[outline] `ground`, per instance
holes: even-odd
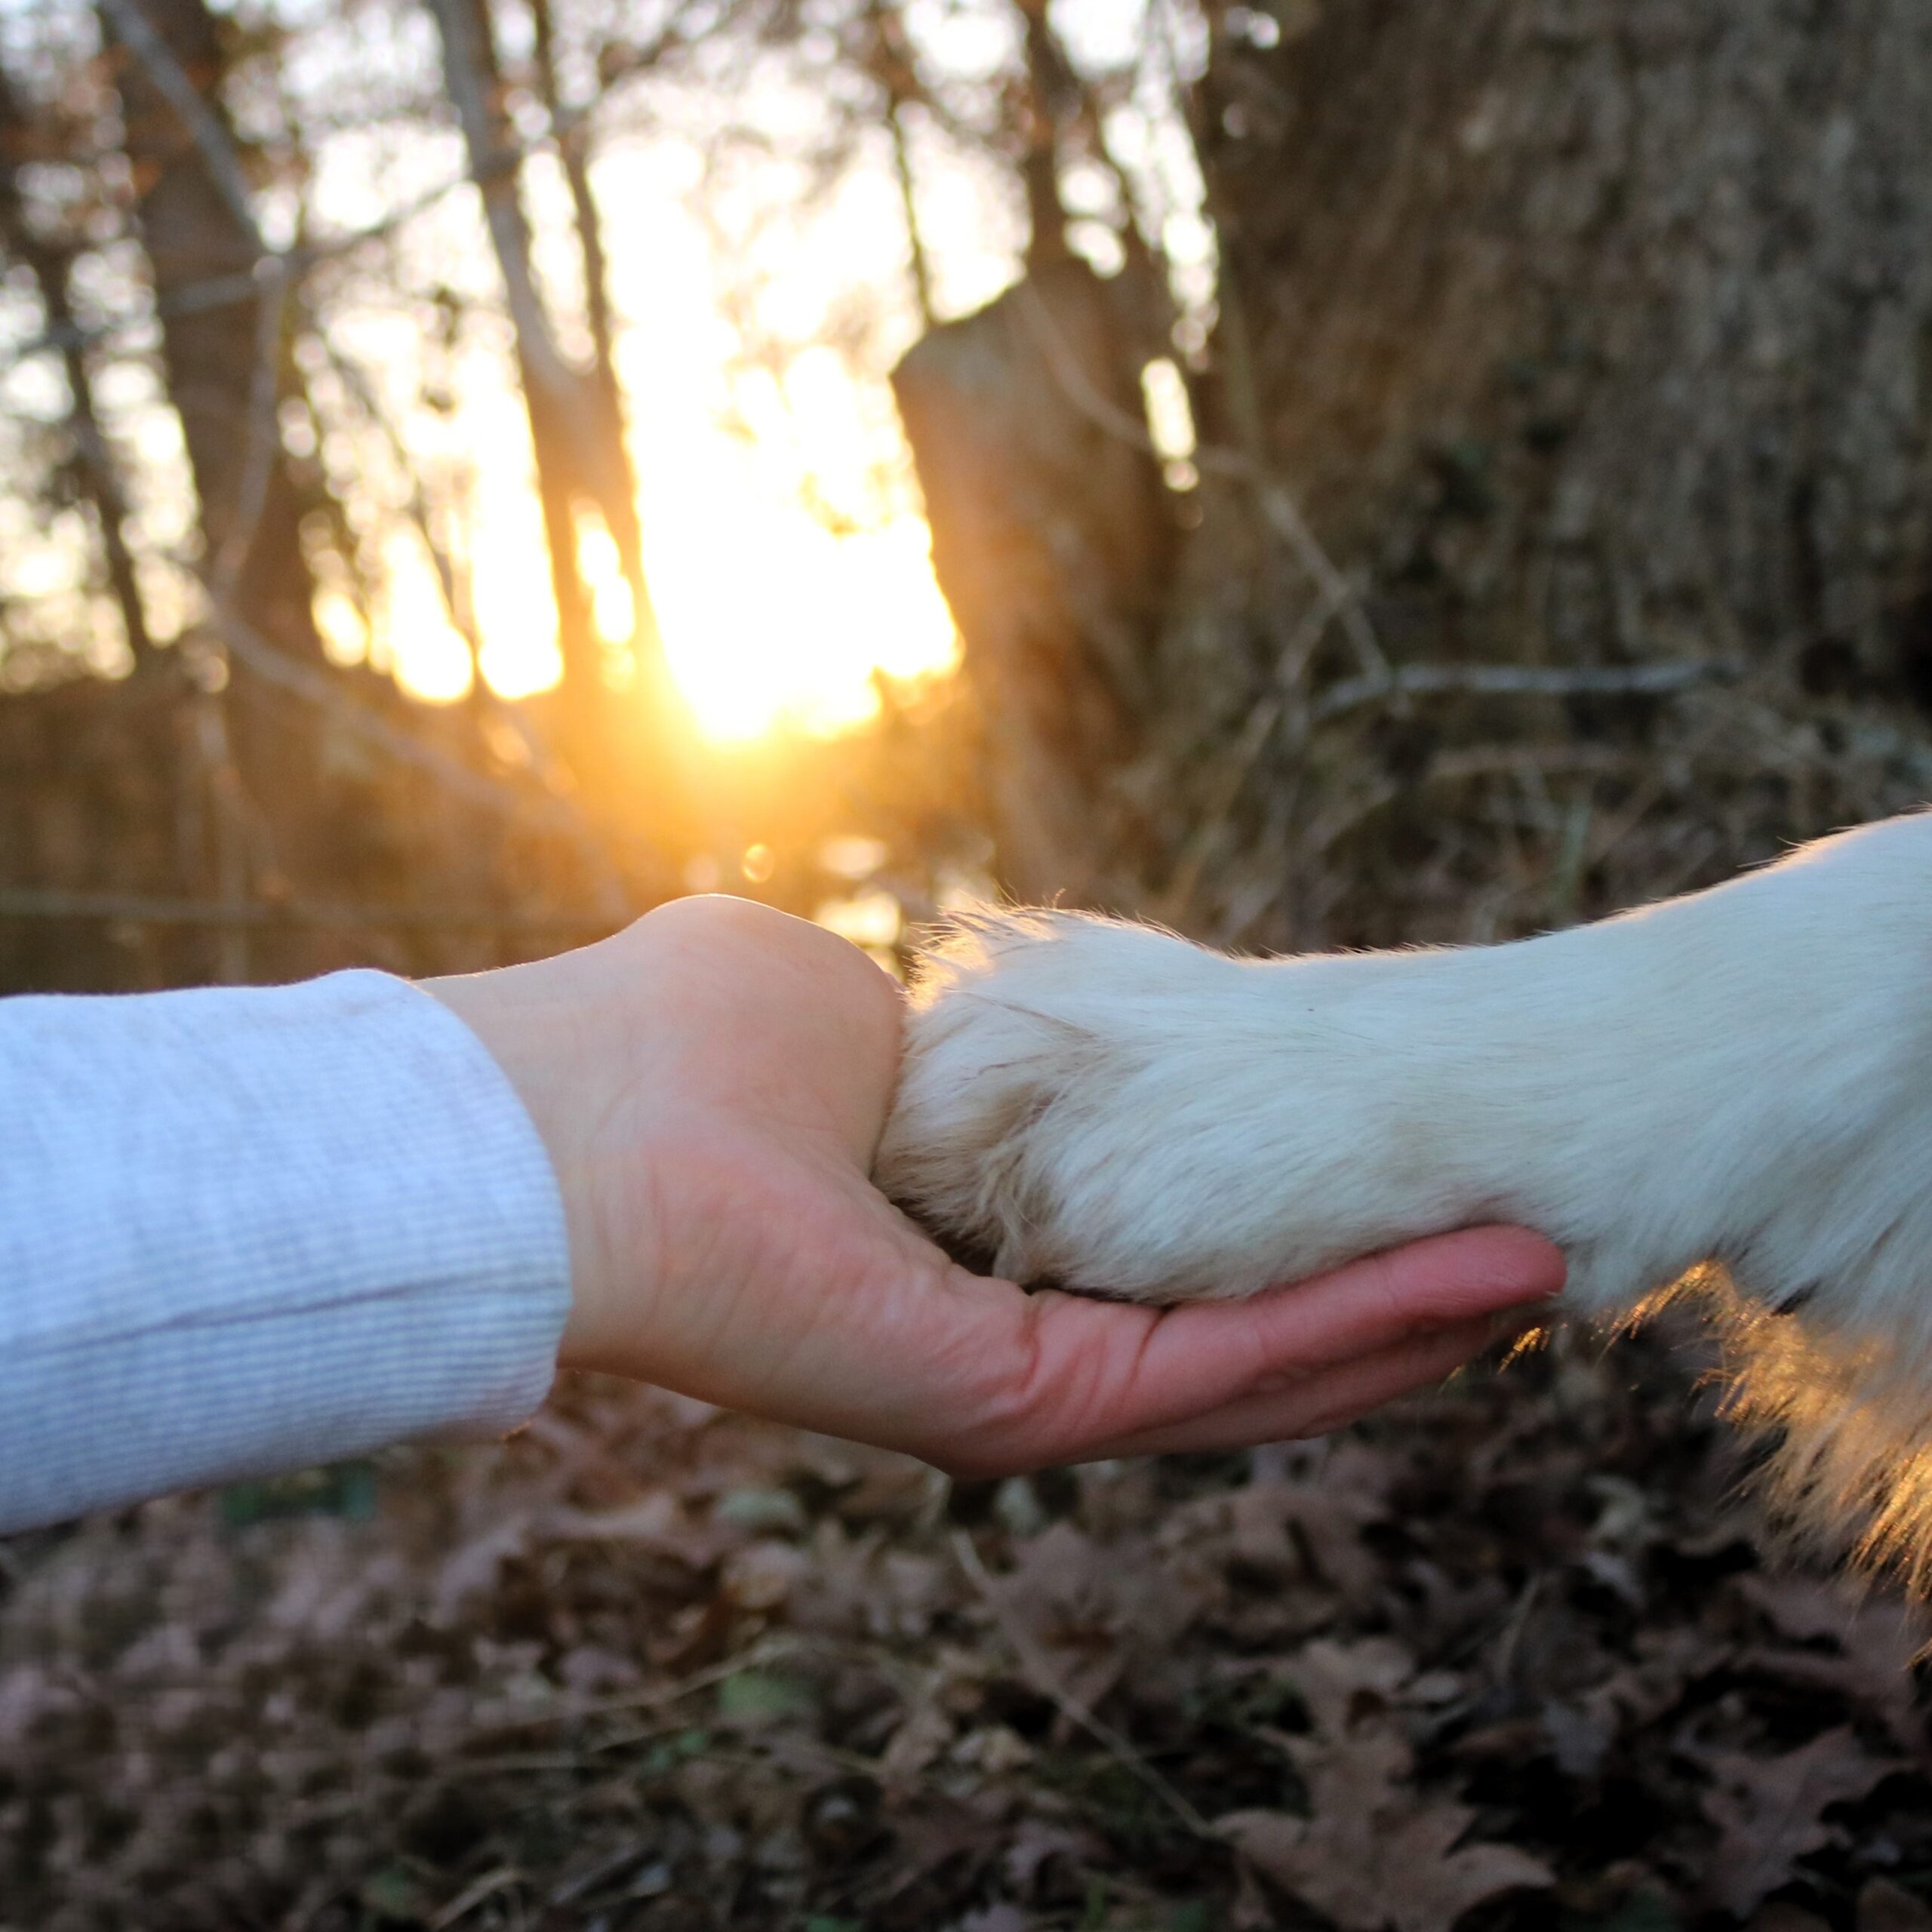
[[[1766,1552],[1734,1444],[1695,1383],[1695,1361],[1643,1338],[1609,1349],[1571,1339],[1322,1441],[1234,1457],[1106,1465],[995,1485],[955,1485],[917,1465],[606,1383],[572,1383],[507,1447],[406,1453],[281,1484],[183,1499],[0,1545],[0,1928],[306,1928],[924,1932],[924,1928],[1342,1927],[1345,1932],[1653,1932],[1746,1924],[1761,1932],[1932,1932],[1932,1746],[1912,1660],[1927,1631],[1916,1612]]]

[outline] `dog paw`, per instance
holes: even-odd
[[[925,958],[911,1013],[899,1092],[875,1170],[884,1190],[938,1233],[987,1258],[1005,1276],[1153,1301],[1238,1296],[1472,1217],[1443,1164],[1429,1158],[1431,1109],[1414,1088],[1377,1077],[1350,1037],[1350,986],[1391,961],[1332,958],[1267,964],[1217,955],[1158,930],[1084,915],[1026,910],[971,914]]]

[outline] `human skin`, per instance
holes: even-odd
[[[535,964],[425,983],[492,1052],[524,1101],[552,1158],[563,1197],[574,1284],[559,1364],[626,1376],[768,1418],[911,1453],[956,1475],[982,1477],[1106,1457],[1233,1447],[1323,1433],[1406,1392],[1438,1382],[1500,1337],[1531,1325],[1564,1278],[1560,1251],[1522,1229],[1481,1227],[1432,1238],[1244,1301],[1161,1309],[1022,1288],[957,1266],[872,1186],[868,1173],[891,1102],[901,1035],[901,992],[864,953],[818,928],[747,901],[709,897],[671,902],[606,941]]]

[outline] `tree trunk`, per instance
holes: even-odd
[[[553,128],[558,130],[557,147],[569,190],[584,284],[586,318],[592,347],[589,382],[596,398],[595,435],[601,459],[590,466],[595,500],[617,551],[634,604],[631,648],[638,657],[656,656],[661,647],[644,569],[636,479],[626,440],[626,411],[615,363],[615,334],[610,292],[608,259],[581,132],[568,128],[558,83],[554,21],[550,0],[532,0],[531,14],[539,93]]]
[[[54,150],[41,138],[9,78],[0,70],[0,248],[26,266],[40,294],[50,334],[57,340],[71,404],[68,429],[73,445],[73,469],[96,521],[106,571],[131,654],[137,669],[149,669],[153,663],[153,647],[123,525],[127,507],[116,462],[102,430],[89,363],[68,286],[72,251],[38,233],[26,213],[20,186],[20,170],[29,160],[51,158]]]
[[[601,674],[601,660],[591,625],[589,599],[577,562],[573,504],[579,485],[574,412],[583,409],[582,384],[555,342],[535,278],[531,233],[518,197],[515,149],[505,110],[490,18],[485,0],[430,0],[441,44],[445,86],[464,138],[470,172],[482,197],[488,232],[505,286],[517,347],[518,372],[528,413],[567,685],[592,693]]]
[[[1215,367],[1204,388],[1204,483],[1152,668],[1149,740],[1107,775],[1112,792],[1157,801],[1155,835],[1134,857],[1142,899],[1219,938],[1294,945],[1500,936],[1699,882],[1829,825],[1912,803],[1932,784],[1932,0],[1735,8],[1715,0],[1335,1],[1276,11],[1279,45],[1220,40],[1194,111],[1224,266]],[[1340,576],[1297,533],[1295,503]]]
[[[248,208],[239,157],[220,98],[225,27],[202,0],[99,0],[103,38],[112,50],[139,230],[161,316],[167,392],[181,423],[201,511],[202,574],[220,608],[218,622],[236,619],[272,647],[319,669],[327,666],[312,614],[312,584],[299,535],[304,501],[281,448],[278,418],[285,309],[280,290],[257,273],[263,247]],[[220,901],[380,890],[401,873],[408,827],[384,821],[322,718],[233,656],[226,691],[187,694],[180,784],[185,867],[202,897]],[[295,954],[281,940],[231,928],[218,933],[211,970],[223,981],[275,975]],[[403,703],[389,678],[358,678],[362,703],[399,712]],[[208,290],[253,277],[261,294],[208,301]],[[170,99],[170,78],[192,90],[193,101]]]
[[[115,72],[140,235],[162,319],[163,360],[170,401],[180,417],[198,495],[206,559],[211,568],[232,551],[231,540],[249,537],[230,595],[235,612],[282,649],[312,662],[322,659],[311,608],[312,587],[297,535],[301,507],[272,420],[266,488],[252,491],[249,458],[259,444],[254,383],[264,294],[213,304],[179,300],[183,291],[251,273],[261,251],[259,239],[229,202],[183,117],[166,97],[137,51],[117,44],[113,11],[102,8],[103,35],[117,47]],[[224,63],[217,23],[203,0],[137,0],[141,15],[190,82],[225,137],[229,131],[217,91]]]
[[[1037,267],[1025,282],[978,315],[931,331],[909,354],[894,377],[898,405],[916,460],[934,536],[934,568],[969,648],[965,675],[975,703],[980,768],[1004,883],[1023,897],[1063,894],[1091,902],[1130,897],[1140,814],[1107,780],[1136,755],[1153,700],[1151,657],[1177,526],[1157,465],[1147,450],[1106,426],[1138,423],[1141,349],[1115,288],[1068,257]]]
[[[632,645],[645,687],[630,709],[663,709],[666,681],[642,561],[635,478],[624,441],[621,398],[614,370],[605,258],[597,215],[581,157],[565,142],[564,157],[583,256],[594,356],[588,374],[571,365],[559,348],[535,277],[531,232],[518,197],[515,146],[507,122],[488,0],[429,0],[441,38],[445,84],[464,137],[470,171],[482,195],[489,236],[505,285],[529,420],[565,666],[562,712],[568,758],[604,796],[623,784],[637,748],[635,715],[627,719],[611,701],[605,678],[605,651],[577,557],[576,512],[580,503],[597,509],[617,548],[634,605]],[[555,107],[549,14],[540,11],[540,82]]]

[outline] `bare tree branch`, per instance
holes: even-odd
[[[931,269],[918,208],[917,186],[912,168],[905,109],[921,94],[902,17],[882,0],[869,0],[864,18],[863,64],[884,96],[884,116],[907,236],[909,269],[922,327],[929,331],[937,325]]]
[[[1294,554],[1317,589],[1319,599],[1303,628],[1302,662],[1327,623],[1339,614],[1366,665],[1361,675],[1336,685],[1312,703],[1310,722],[1324,723],[1361,705],[1438,694],[1663,695],[1701,684],[1727,681],[1743,675],[1743,665],[1732,658],[1665,661],[1626,666],[1564,668],[1498,665],[1389,665],[1355,590],[1312,534],[1291,492],[1241,452],[1204,444],[1192,458],[1198,469],[1243,481],[1254,489],[1269,526]],[[1152,454],[1159,454],[1145,425],[1101,395],[1088,379],[1042,303],[1029,289],[1023,310],[1057,381],[1077,408],[1106,432]]]
[[[426,0],[441,37],[445,83],[464,140],[472,177],[478,184],[519,346],[533,375],[560,401],[575,395],[580,381],[557,346],[533,273],[531,239],[517,197],[513,151],[498,141],[499,105],[491,96],[495,82],[495,60],[481,0]]]
[[[123,525],[128,510],[118,464],[103,431],[86,353],[79,342],[67,342],[60,351],[71,405],[69,426],[100,530],[105,560],[129,647],[137,666],[152,660],[154,649],[131,553]],[[51,329],[71,330],[74,321],[68,281],[73,257],[71,248],[56,246],[37,235],[23,206],[17,175],[17,159],[29,150],[28,116],[7,75],[0,70],[0,243],[24,263],[36,282]]]
[[[231,599],[247,568],[268,498],[280,445],[278,408],[282,331],[289,286],[285,264],[272,256],[260,263],[259,295],[244,460],[233,515],[208,579],[208,593],[219,603]]]
[[[1315,586],[1326,614],[1340,616],[1366,675],[1386,675],[1388,663],[1356,589],[1331,560],[1307,525],[1291,493],[1257,462],[1240,451],[1202,444],[1191,458],[1201,472],[1220,474],[1243,483],[1254,491],[1269,528],[1285,544]],[[1158,457],[1160,454],[1144,423],[1118,407],[1094,388],[1037,293],[1023,285],[1023,312],[1057,381],[1076,408],[1108,433]]]
[[[278,257],[264,247],[263,257],[281,260],[292,280],[299,281],[309,270],[369,244],[385,241],[463,187],[488,183],[517,170],[531,154],[549,143],[561,146],[583,140],[592,119],[624,83],[650,67],[663,49],[656,43],[614,64],[595,95],[575,107],[565,110],[541,132],[500,150],[483,175],[466,170],[412,197],[391,211],[367,224],[284,251]],[[73,322],[48,329],[0,358],[0,374],[38,355],[113,340],[158,318],[198,312],[255,300],[262,291],[256,268],[215,275],[183,285],[143,312],[89,326]]]

